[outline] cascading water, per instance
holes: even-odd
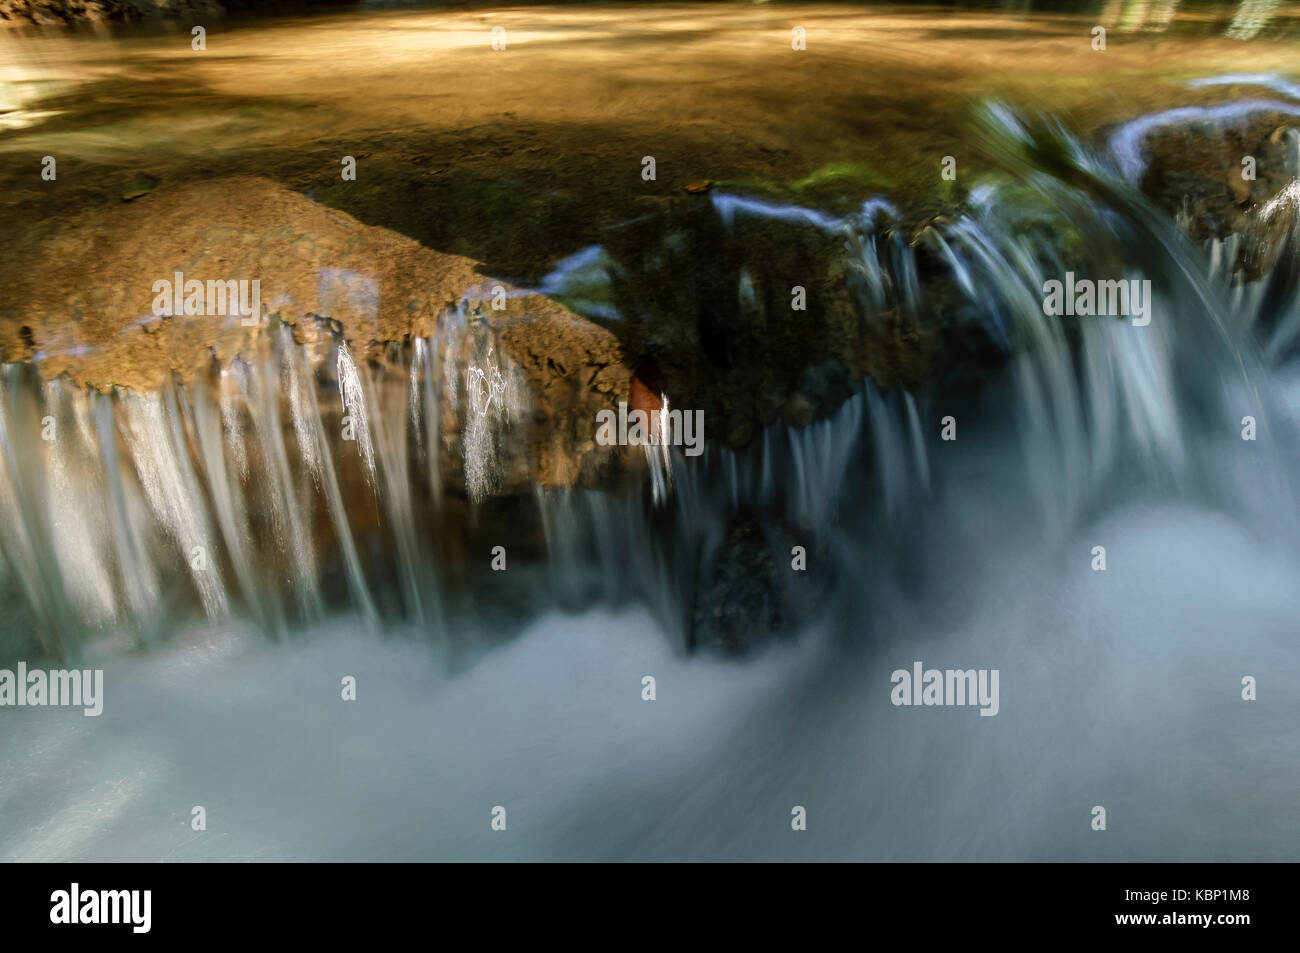
[[[340,607],[375,622],[374,586],[396,580],[400,616],[420,623],[441,621],[437,538],[451,453],[460,492],[476,505],[500,490],[505,456],[526,410],[527,386],[481,321],[477,332],[462,313],[445,316],[440,337],[391,346],[387,364],[359,367],[341,338],[328,359],[314,358],[285,325],[267,335],[262,353],[203,380],[151,395],[87,393],[61,380],[41,382],[29,366],[8,366],[0,418],[6,454],[0,487],[6,520],[6,583],[21,593],[27,612],[21,627],[40,633],[49,652],[71,652],[88,629],[156,632],[193,607],[210,619],[244,614],[272,632]],[[1030,165],[1035,142],[1016,116],[995,106],[987,118],[990,147],[1033,188],[1013,201],[995,184],[974,189],[968,215],[904,239],[895,209],[877,200],[847,218],[720,193],[713,203],[727,226],[747,215],[803,223],[840,236],[863,320],[893,308],[920,309],[917,250],[923,246],[945,263],[960,302],[953,320],[977,324],[1007,357],[985,388],[984,404],[1004,403],[1000,421],[1021,434],[1020,471],[1046,525],[1059,532],[1120,477],[1187,489],[1214,480],[1242,415],[1268,420],[1274,437],[1260,455],[1284,453],[1289,426],[1263,362],[1287,351],[1300,319],[1293,291],[1235,281],[1230,264],[1240,238],[1210,248],[1210,260],[1064,131],[1039,131],[1072,156],[1068,177]],[[939,380],[917,391],[880,392],[868,379],[833,416],[802,428],[768,427],[742,452],[710,445],[698,461],[665,446],[647,454],[651,498],[672,512],[655,516],[642,494],[538,488],[537,499],[557,586],[573,591],[588,559],[606,567],[605,595],[663,600],[665,624],[683,614],[681,563],[713,548],[729,510],[771,511],[818,536],[833,536],[838,502],[866,472],[873,507],[898,529],[930,491],[937,411],[958,412]],[[1067,270],[1059,237],[1072,231],[1099,251],[1094,260],[1155,282],[1157,309],[1148,327],[1100,319],[1070,324],[1043,313],[1043,280]],[[586,274],[603,253],[592,248],[563,264],[542,287],[565,295],[575,268]],[[626,578],[610,569],[622,554],[656,551],[666,537],[674,541]],[[1261,221],[1295,213],[1294,188],[1262,211]],[[75,440],[40,439],[45,420],[75,433]],[[1121,172],[1137,140],[1119,135]],[[1257,313],[1273,309],[1264,340]],[[984,408],[969,422],[992,421]]]
[[[1286,651],[1300,556],[1295,551],[1296,395],[1283,366],[1297,344],[1295,191],[1280,196],[1264,215],[1289,219],[1289,236],[1271,274],[1247,286],[1238,267],[1248,235],[1198,249],[1125,180],[1124,158],[1094,153],[1065,132],[993,107],[984,138],[1009,175],[973,190],[966,215],[909,234],[884,202],[846,217],[719,192],[712,203],[724,227],[757,215],[842,237],[847,279],[862,320],[922,309],[934,278],[918,258],[945,263],[946,327],[978,328],[996,354],[977,389],[939,378],[911,391],[862,382],[835,412],[801,428],[770,425],[739,451],[710,440],[698,459],[673,448],[619,487],[506,487],[507,458],[519,451],[530,396],[490,333],[461,312],[445,316],[436,337],[391,346],[383,364],[358,363],[340,340],[323,361],[281,327],[253,359],[155,395],[89,394],[23,366],[6,366],[0,416],[3,583],[17,604],[6,638],[11,653],[34,631],[48,654],[74,658],[98,632],[166,646],[116,675],[121,728],[169,718],[166,695],[204,677],[240,699],[233,738],[261,737],[290,764],[282,778],[248,765],[236,781],[317,806],[274,830],[235,804],[217,765],[184,752],[145,750],[134,802],[169,811],[171,758],[231,816],[226,838],[184,842],[130,828],[122,798],[93,832],[65,844],[45,832],[79,809],[76,797],[35,817],[37,834],[11,841],[0,856],[249,857],[273,842],[282,857],[431,856],[1007,858],[1197,856],[1177,832],[1201,816],[1202,849],[1226,856],[1283,856],[1296,845],[1242,831],[1231,804],[1281,822],[1297,784],[1293,699],[1253,722],[1230,706],[1238,669],[1294,688],[1300,671]],[[701,625],[700,605],[738,512],[778,525],[774,563],[783,572],[795,545],[812,555],[823,586],[795,621],[801,636],[742,665],[680,655]],[[889,672],[914,660],[1003,669],[1000,717],[944,721],[889,707]],[[526,498],[542,536],[541,577],[458,574],[463,540],[497,493]],[[1070,271],[1152,282],[1151,323],[1045,315],[1044,282]],[[502,646],[478,610],[510,586],[527,590],[529,630]],[[1138,830],[1117,846],[1086,842],[1071,817],[1103,799]],[[459,817],[509,794],[520,834],[507,845],[483,842]],[[451,676],[430,662],[455,632],[477,627],[492,653]],[[599,283],[603,251],[588,249],[542,284],[582,309],[565,276]],[[327,697],[345,672],[384,696],[350,722]],[[325,805],[311,797],[314,781],[341,749],[363,766]],[[340,805],[381,803],[410,828],[370,818],[358,843]],[[246,626],[274,633],[311,629],[302,647],[275,650],[237,639]],[[439,633],[434,647],[376,641],[351,629],[358,618],[370,629]],[[818,830],[792,844],[782,815],[807,803]],[[299,725],[325,725],[335,744],[293,749]],[[376,798],[367,774],[392,770],[414,782]],[[1181,785],[1174,794],[1131,783],[1135,764]],[[452,808],[434,818],[415,791],[427,781]],[[656,708],[641,707],[634,687],[648,673],[660,682]],[[1228,764],[1207,781],[1192,763],[1207,747]],[[67,774],[46,756],[34,766],[37,787]],[[286,717],[276,692],[318,691]],[[1096,543],[1112,554],[1108,574],[1086,570]],[[917,790],[973,791],[967,799],[916,798]],[[619,311],[593,295],[593,316],[616,322]],[[754,308],[753,276],[745,270],[737,296]],[[1241,439],[1245,417],[1257,422],[1258,440]],[[50,417],[65,439],[40,439]],[[1062,765],[1024,752],[1061,752]],[[88,798],[112,781],[90,778]]]
[[[350,610],[372,623],[376,620],[375,586],[396,579],[404,617],[436,624],[441,600],[432,539],[416,527],[436,526],[447,453],[457,453],[462,491],[476,502],[495,490],[503,463],[502,434],[527,406],[526,388],[483,326],[456,312],[447,316],[438,337],[395,348],[391,367],[358,366],[341,338],[331,345],[333,359],[316,364],[283,324],[268,334],[260,353],[191,384],[174,383],[157,394],[87,392],[62,380],[41,381],[26,364],[5,367],[5,399],[0,406],[0,433],[7,455],[0,491],[11,533],[5,533],[5,583],[18,592],[28,612],[9,632],[12,645],[35,632],[50,653],[74,656],[88,634],[106,629],[146,638],[196,611],[211,620],[244,615],[270,632],[283,632],[288,620],[315,621],[328,609]]]

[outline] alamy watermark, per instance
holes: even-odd
[[[69,890],[54,891],[51,895],[50,922],[57,925],[89,924],[93,925],[120,924],[130,925],[134,933],[143,934],[151,931],[151,890],[83,890],[79,883],[72,882]]]
[[[1043,286],[1043,313],[1049,316],[1122,316],[1131,318],[1133,326],[1147,326],[1151,320],[1152,289],[1150,279],[1093,280],[1089,279],[1076,279],[1073,272],[1066,272],[1064,282],[1054,279],[1047,280]]]
[[[891,703],[896,706],[980,706],[980,716],[996,716],[1000,708],[999,693],[1000,672],[996,669],[941,670],[924,668],[922,662],[915,661],[911,670],[895,670],[891,676]]]
[[[703,451],[704,427],[702,410],[661,409],[653,411],[636,409],[629,412],[626,401],[619,401],[617,413],[609,408],[596,413],[597,432],[595,441],[602,446],[682,446],[687,457],[699,456]]]
[[[175,272],[173,280],[159,279],[151,285],[155,296],[152,308],[154,316],[166,317],[181,316],[239,316],[243,326],[255,326],[261,321],[260,279],[246,280],[209,280],[205,283],[196,279],[185,280],[182,272]]]
[[[0,706],[65,707],[83,707],[85,716],[92,717],[100,715],[103,709],[103,670],[28,669],[26,663],[19,661],[16,671],[0,668]]]

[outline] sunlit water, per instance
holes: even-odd
[[[754,218],[840,235],[862,319],[920,305],[919,254],[945,261],[961,313],[1002,355],[975,393],[940,380],[910,393],[862,384],[834,416],[797,432],[772,426],[747,449],[649,463],[630,494],[540,489],[532,500],[546,540],[543,559],[461,589],[419,528],[439,524],[442,469],[428,425],[467,412],[452,386],[489,344],[448,319],[440,336],[411,342],[387,369],[359,368],[338,344],[321,371],[283,334],[217,390],[181,387],[160,397],[86,397],[8,367],[0,413],[6,587],[27,640],[106,669],[105,710],[5,709],[0,739],[0,858],[28,860],[511,859],[1286,860],[1300,847],[1290,822],[1300,784],[1300,666],[1294,648],[1300,576],[1296,499],[1300,394],[1292,364],[1300,318],[1292,284],[1273,295],[1233,278],[1232,258],[1246,237],[1199,249],[1130,188],[1146,129],[1173,118],[1163,102],[1095,147],[1000,104],[975,110],[982,144],[1020,178],[975,189],[966,214],[905,242],[891,205],[874,199],[847,212],[779,202],[720,187],[709,201],[728,229]],[[727,514],[741,507],[787,522],[813,544],[809,573],[834,580],[814,620],[736,660],[684,651],[694,553],[716,545]],[[1042,281],[1065,270],[1060,243],[1024,227],[1035,215],[1082,240],[1084,260],[1153,281],[1158,295],[1150,326],[1101,319],[1070,325],[1042,314]],[[1000,671],[999,712],[891,705],[891,672],[924,666]],[[581,306],[602,252],[576,234],[536,284]],[[502,434],[467,435],[450,453],[471,497],[496,474]],[[70,449],[28,454],[42,410],[66,413],[79,437]],[[345,461],[323,422],[348,409],[361,421],[364,451]],[[38,147],[63,134],[87,155],[119,148],[74,125],[61,132],[23,116]],[[179,558],[195,541],[224,552],[232,571],[216,583]],[[367,551],[343,490],[376,507],[382,544]],[[1231,81],[1294,103],[1293,75],[1254,72]],[[280,27],[288,61],[302,29],[360,43],[330,22]],[[448,48],[477,41],[454,22],[440,37]],[[213,65],[208,81],[241,84],[251,75]],[[420,52],[414,35],[390,50],[403,63]],[[939,440],[939,419],[957,417],[958,440]],[[363,97],[340,78],[320,96]],[[343,677],[357,678],[357,700],[340,700]],[[794,807],[807,808],[807,831],[790,829]],[[1107,808],[1107,831],[1091,829],[1093,807]],[[1240,439],[1245,415],[1257,419],[1258,439]],[[1243,677],[1257,679],[1258,700],[1242,700]],[[207,831],[191,830],[193,807],[206,809]],[[495,807],[507,809],[507,830],[491,830]],[[1095,546],[1106,548],[1106,571],[1093,571]],[[656,699],[642,699],[643,677],[656,679]],[[275,534],[249,514],[273,512]],[[557,38],[540,27],[521,44]]]

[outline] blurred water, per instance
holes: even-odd
[[[1293,649],[1300,563],[1216,512],[1159,502],[1118,508],[1055,547],[1023,531],[1024,510],[995,494],[978,494],[943,512],[925,546],[939,577],[921,593],[899,593],[885,565],[861,562],[862,610],[743,663],[678,656],[644,610],[546,616],[508,644],[449,676],[421,641],[376,638],[341,620],[280,648],[230,629],[188,633],[160,654],[107,661],[105,714],[90,720],[77,711],[14,709],[0,738],[0,856],[6,860],[533,859],[792,859],[1287,860],[1300,846],[1290,819],[1300,778],[1300,665]],[[1001,670],[1001,712],[986,719],[970,708],[894,708],[889,673],[916,660],[938,667],[987,667]],[[1089,571],[1089,549],[1100,541],[1109,547],[1109,572]],[[1240,700],[1241,676],[1258,678],[1259,701]],[[1094,805],[1107,807],[1108,831],[1089,830]],[[357,677],[357,701],[340,701],[342,676]],[[193,805],[207,810],[208,830],[189,830]],[[789,828],[795,805],[808,808],[807,831]],[[507,808],[507,831],[489,829],[495,806]],[[644,675],[657,678],[657,700],[640,698]]]
[[[1108,152],[1024,111],[994,104],[978,115],[982,146],[1008,175],[976,186],[962,214],[908,235],[893,205],[874,199],[847,215],[715,189],[711,205],[730,236],[748,219],[837,236],[855,317],[920,312],[934,281],[946,283],[945,325],[981,334],[994,354],[974,388],[940,378],[910,392],[858,382],[837,412],[802,429],[770,426],[741,452],[710,445],[696,462],[675,454],[609,492],[536,486],[522,496],[543,536],[540,556],[493,580],[450,586],[447,527],[474,524],[522,437],[478,412],[497,394],[522,422],[529,395],[481,376],[497,343],[453,308],[439,334],[394,347],[384,367],[360,365],[338,340],[318,362],[282,328],[220,378],[146,395],[93,395],[10,364],[0,380],[0,581],[9,599],[3,650],[79,660],[106,669],[104,712],[6,707],[0,737],[0,858],[9,860],[490,859],[1291,859],[1300,845],[1291,820],[1300,782],[1296,468],[1300,456],[1294,184],[1264,210],[1292,231],[1272,273],[1247,286],[1235,263],[1257,234],[1198,248],[1136,191],[1145,134],[1177,117],[1161,109],[1117,129]],[[809,575],[828,580],[815,622],[736,661],[683,651],[699,566],[737,510],[757,513],[810,545]],[[1046,316],[1042,285],[1071,267],[1154,284],[1152,324]],[[1000,711],[892,706],[890,673],[913,665],[1000,671]],[[540,288],[610,317],[605,248],[560,258]],[[28,75],[3,88],[6,121],[46,143]],[[1291,96],[1294,83],[1275,73],[1198,80],[1259,84]],[[1171,11],[1136,7],[1130,20],[1161,29]],[[736,296],[750,302],[759,261],[746,261]],[[359,428],[346,457],[335,424],[346,413]],[[49,444],[38,435],[46,413],[71,437]],[[1232,105],[1190,116],[1232,120],[1247,107]],[[441,39],[458,48],[478,41],[450,25]],[[1233,29],[1261,28],[1271,9],[1262,6]],[[1094,805],[1108,809],[1106,832],[1089,828]],[[357,678],[357,701],[340,700],[341,679]],[[193,806],[206,808],[208,830],[189,829]],[[1240,698],[1244,676],[1258,679],[1258,701]],[[793,807],[807,808],[808,830],[791,830]],[[507,831],[489,828],[495,806],[507,808]],[[1241,440],[1244,417],[1256,419],[1259,439]],[[955,442],[938,436],[946,415],[957,423]],[[1093,572],[1095,546],[1106,547],[1107,571]],[[213,572],[191,563],[194,546],[209,555]],[[657,699],[642,700],[644,676],[656,678]],[[82,141],[87,155],[118,148]],[[241,83],[215,67],[212,83]]]

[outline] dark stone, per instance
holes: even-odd
[[[737,512],[730,517],[721,543],[712,561],[711,579],[699,592],[694,613],[693,645],[720,649],[729,653],[744,653],[754,641],[784,628],[790,614],[788,587],[783,577],[792,572],[788,559],[781,557],[769,536],[774,534],[771,523],[747,512]]]

